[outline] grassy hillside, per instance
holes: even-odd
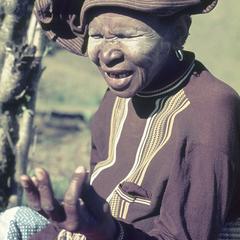
[[[41,81],[37,104],[38,111],[50,111],[54,110],[68,112],[82,112],[86,118],[89,119],[97,107],[104,92],[105,84],[95,67],[90,63],[88,59],[75,56],[64,51],[60,51],[54,56],[47,57],[44,62],[47,68],[44,73]],[[195,52],[197,58],[203,62],[215,76],[224,80],[240,93],[240,81],[239,77],[240,61],[240,25],[239,18],[240,0],[233,0],[229,1],[219,1],[219,6],[211,13],[207,15],[193,16],[193,22],[186,48]],[[53,176],[55,185],[60,197],[67,184],[67,180],[71,175],[74,168],[81,163],[87,166],[89,151],[90,140],[88,128],[85,126],[81,126],[81,131],[69,132],[60,130],[47,127],[38,118],[37,127],[38,136],[34,148],[31,152],[31,161],[29,167],[30,170],[36,166],[45,166]]]
[[[38,110],[45,111],[49,111],[54,110],[70,112],[83,112],[86,117],[89,118],[95,110],[101,99],[105,88],[105,84],[97,69],[95,67],[87,58],[75,56],[63,50],[56,53],[56,55],[48,57],[44,60],[44,65],[47,67],[41,79],[37,105]]]
[[[216,9],[209,14],[205,15],[194,16],[191,30],[189,40],[187,43],[186,48],[194,51],[198,59],[202,61],[214,75],[223,80],[233,87],[240,93],[240,76],[239,72],[240,64],[240,25],[239,16],[240,2],[239,0],[223,1],[220,0]]]

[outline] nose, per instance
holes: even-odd
[[[113,67],[115,65],[124,61],[124,55],[123,53],[120,49],[112,48],[108,45],[109,47],[102,49],[100,56],[100,61],[105,65],[109,67]]]

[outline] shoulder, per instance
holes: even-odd
[[[193,105],[205,106],[205,109],[217,108],[234,108],[240,104],[240,99],[238,93],[231,87],[222,81],[217,78],[212,74],[200,63],[196,61],[196,68],[188,84],[185,89],[188,98]]]
[[[216,149],[221,149],[222,152],[229,152],[230,146],[234,146],[239,143],[240,116],[240,98],[236,91],[222,81],[213,76],[206,68],[202,67],[198,71],[194,72],[188,84],[184,89],[186,95],[190,103],[189,107],[182,122],[187,126],[187,133],[191,138],[193,142],[201,143],[205,146],[210,146]]]

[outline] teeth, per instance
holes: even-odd
[[[115,74],[111,73],[107,73],[109,77],[117,79],[124,78],[125,78],[131,75],[131,72],[127,72],[125,73]]]
[[[124,78],[127,77],[127,74],[120,74],[119,76],[120,78]]]
[[[108,75],[112,78],[115,78],[116,76],[116,75],[111,73]]]

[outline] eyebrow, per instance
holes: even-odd
[[[120,26],[116,28],[110,30],[108,31],[112,34],[124,32],[124,33],[133,34],[146,32],[148,31],[144,28],[141,28],[137,26],[132,26],[128,27],[130,26],[126,26],[122,25],[124,26]],[[93,26],[89,25],[89,32],[100,32],[99,29],[98,24],[97,26]]]

